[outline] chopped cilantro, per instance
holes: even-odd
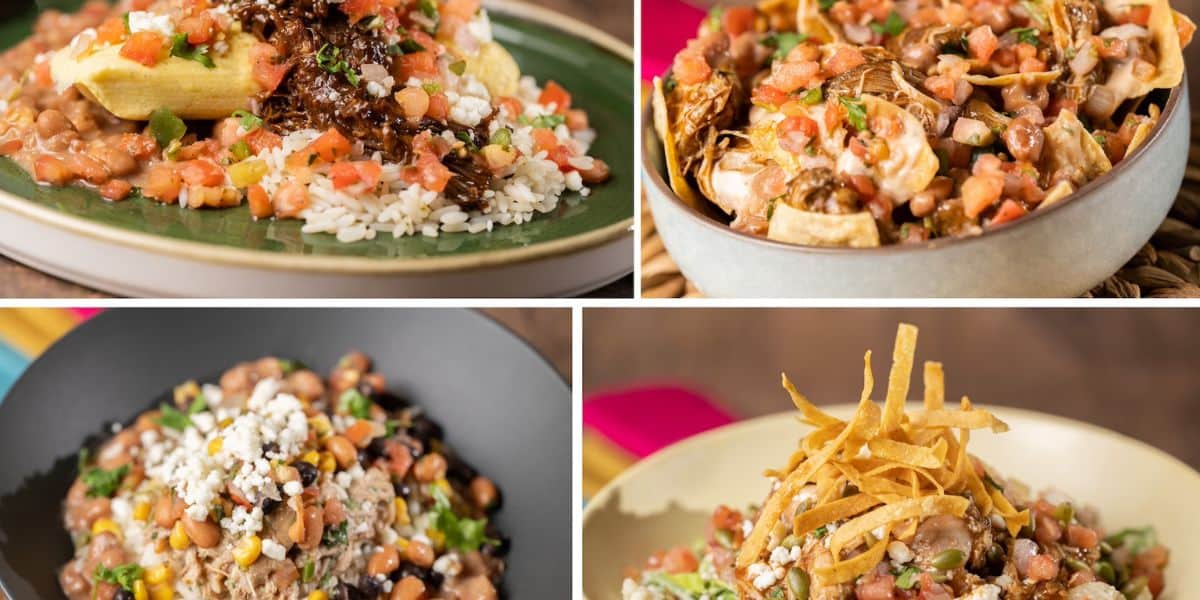
[[[413,39],[411,38],[407,38],[396,44],[389,45],[387,49],[389,55],[396,56],[404,54],[411,54],[425,50],[426,49]]]
[[[310,558],[304,565],[302,572],[302,581],[305,583],[311,582],[315,576],[315,564]]]
[[[111,470],[105,470],[98,467],[90,468],[81,473],[80,479],[88,489],[86,495],[91,498],[102,497],[110,497],[116,492],[125,476],[129,473],[130,467],[126,464]]]
[[[370,412],[371,401],[362,394],[357,389],[348,389],[340,395],[338,405],[339,411],[349,414],[361,419],[369,418]]]
[[[891,11],[884,23],[873,22],[869,25],[872,31],[882,34],[886,36],[894,37],[898,35],[903,31],[907,24],[905,20],[896,11]]]
[[[239,110],[232,113],[232,117],[240,119],[241,123],[240,122],[241,127],[247,131],[251,131],[262,126],[264,122],[260,117],[248,111],[243,110]]]
[[[859,131],[863,131],[867,129],[867,116],[865,104],[858,98],[838,97],[840,104],[847,110],[847,119],[854,128]]]
[[[341,53],[341,49],[326,43],[320,48],[316,54],[316,60],[319,67],[332,74],[342,74],[351,85],[359,86],[359,75],[345,60],[340,58]]]
[[[806,35],[802,33],[790,32],[782,32],[768,37],[763,41],[763,45],[775,49],[773,56],[773,60],[783,60],[794,48],[807,39]]]
[[[565,124],[565,115],[553,114],[551,115],[543,115],[533,119],[522,114],[518,119],[518,124],[530,126],[537,128],[553,129],[560,125]]]
[[[822,11],[829,11],[836,2],[836,0],[819,0],[819,9]]]
[[[282,359],[278,360],[282,373],[286,375],[299,370],[305,369],[307,367],[301,362],[296,360]]]
[[[323,532],[321,544],[326,546],[347,545],[347,534],[348,520],[345,520],[336,526],[327,526]]]
[[[435,485],[431,485],[430,489],[435,501],[433,509],[435,517],[433,526],[445,535],[445,543],[448,548],[464,551],[477,551],[481,545],[488,543],[495,544],[499,542],[487,538],[485,532],[488,519],[473,519],[461,518],[454,513],[450,502],[442,489]]]
[[[512,131],[506,127],[501,127],[494,132],[490,137],[489,144],[498,145],[506,149],[510,147],[512,143]]]
[[[801,100],[808,105],[815,105],[821,103],[823,100],[823,93],[821,87],[815,87],[808,90],[801,96]]]
[[[1016,33],[1017,38],[1020,43],[1026,43],[1036,47],[1040,45],[1039,30],[1029,27],[1012,29],[1012,31]]]
[[[127,34],[131,33],[130,22],[130,12],[125,12],[122,17],[123,22],[125,31]]]
[[[157,419],[157,423],[163,426],[180,431],[184,431],[191,423],[189,415],[165,403],[160,404],[161,416]]]
[[[421,14],[431,21],[431,26],[426,29],[430,32],[436,32],[440,21],[440,16],[436,0],[418,0],[417,6]]]
[[[196,395],[189,406],[187,412],[189,416],[197,414],[208,409],[207,399],[202,392]]]
[[[895,582],[896,587],[906,590],[912,589],[917,583],[917,581],[920,571],[913,567],[908,567],[901,572],[896,579]]]
[[[464,143],[469,151],[473,152],[478,150],[478,146],[476,145],[472,136],[468,133],[464,131],[459,131],[455,133],[455,138]]]
[[[192,46],[187,40],[187,34],[183,33],[173,35],[170,55],[197,62],[209,69],[215,69],[215,64],[210,56],[208,55],[209,49],[207,45]]]
[[[149,126],[150,132],[161,148],[167,148],[171,143],[180,139],[186,134],[187,128],[184,122],[167,108],[163,107],[153,112],[150,117]]]
[[[824,537],[824,536],[828,534],[828,530],[827,526],[821,526],[813,531],[814,538],[820,539]]]
[[[402,423],[398,420],[387,420],[385,423],[385,437],[391,437],[395,434]]]
[[[135,563],[129,563],[110,569],[101,564],[98,565],[93,575],[93,582],[105,582],[115,584],[128,591],[133,591],[134,584],[141,579],[143,574],[143,570],[141,566]]]
[[[465,73],[466,67],[466,62],[461,60],[453,63],[448,66],[449,70],[456,75],[461,76]]]

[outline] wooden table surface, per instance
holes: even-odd
[[[516,309],[485,309],[481,311],[510,329],[527,342],[553,365],[569,383],[572,379],[572,317],[570,309],[541,308],[537,309],[520,308]]]
[[[584,393],[646,383],[680,383],[703,392],[741,418],[791,410],[790,401],[779,385],[780,372],[786,371],[799,389],[816,403],[857,402],[861,389],[863,352],[872,349],[876,391],[885,385],[897,323],[910,322],[921,327],[916,360],[938,360],[945,364],[948,399],[969,395],[975,402],[1020,407],[1090,422],[1141,439],[1200,469],[1200,437],[1196,436],[1194,415],[1200,413],[1200,310],[1134,309],[753,309],[596,309],[584,311]]]
[[[4,257],[0,257],[0,297],[45,298],[103,298],[109,295],[40,272]],[[598,9],[598,2],[591,0],[525,0],[529,3],[541,5],[587,23],[629,44],[633,42],[633,0],[603,0],[603,10]],[[633,277],[630,275],[610,285],[589,293],[584,297],[603,298],[631,298],[633,294]]]

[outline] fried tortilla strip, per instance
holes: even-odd
[[[797,409],[801,411],[805,422],[818,427],[825,427],[831,425],[842,424],[842,421],[833,417],[822,411],[805,396],[797,390],[786,374],[782,374],[782,385],[788,393]]]
[[[885,528],[884,535],[867,551],[844,561],[840,561],[829,567],[819,567],[814,570],[814,574],[820,584],[826,585],[852,582],[860,575],[880,563],[884,558],[892,529],[890,525]]]
[[[887,395],[883,410],[881,425],[881,433],[886,434],[899,429],[904,415],[904,410],[908,392],[917,339],[917,328],[907,324],[901,324],[898,330],[893,353],[893,364],[889,375]]]
[[[836,556],[852,542],[875,529],[907,519],[922,519],[933,516],[947,514],[962,517],[970,504],[970,500],[960,496],[927,496],[879,507],[840,526],[830,539],[830,549]]]
[[[793,534],[801,536],[824,525],[852,517],[879,505],[881,501],[866,494],[857,494],[852,496],[838,499],[809,510],[796,517],[793,522]]]
[[[924,363],[924,406],[926,410],[935,410],[943,408],[945,394],[943,365],[939,362],[928,361]]]
[[[969,430],[990,429],[995,433],[1000,433],[1008,431],[1008,425],[987,411],[975,409],[965,411],[961,410],[940,409],[914,413],[910,417],[913,424],[919,427],[944,427]]]

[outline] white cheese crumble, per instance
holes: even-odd
[[[760,562],[756,562],[748,567],[748,572],[756,589],[760,590],[764,590],[774,585],[778,580],[773,570],[767,564]]]
[[[449,553],[438,558],[431,567],[434,571],[448,577],[453,578],[460,574],[462,570],[462,564],[457,554]]]
[[[286,556],[286,547],[273,540],[268,538],[262,540],[262,554],[274,560],[283,560]]]
[[[133,11],[128,14],[129,32],[134,33],[149,31],[158,32],[165,36],[170,37],[176,32],[170,16],[163,14],[157,14],[145,11]]]

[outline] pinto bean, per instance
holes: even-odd
[[[336,525],[346,520],[347,517],[344,506],[340,500],[333,498],[325,503],[323,510],[323,523],[326,525]]]
[[[384,545],[382,549],[374,553],[370,558],[367,565],[367,573],[372,576],[387,575],[399,568],[400,560],[398,549],[393,545]]]
[[[90,579],[81,574],[77,567],[77,563],[73,562],[62,570],[59,575],[59,583],[66,595],[71,598],[86,597],[90,589]]]
[[[583,182],[589,184],[598,184],[603,183],[608,180],[611,174],[609,166],[602,159],[593,158],[593,166],[589,169],[579,171]]]
[[[901,56],[902,62],[923,71],[927,69],[937,61],[938,49],[929,43],[922,43],[918,42],[906,46],[902,49]]]
[[[114,177],[123,177],[132,174],[138,170],[138,165],[135,159],[123,150],[106,145],[98,145],[89,151],[91,156],[102,163]]]
[[[108,171],[101,162],[85,154],[69,153],[64,159],[64,163],[73,174],[77,178],[85,180],[93,184],[102,184],[107,182],[111,177]]]
[[[184,530],[193,543],[202,548],[213,548],[220,542],[221,532],[219,526],[207,520],[199,521],[183,516],[183,526]]]
[[[344,469],[351,468],[357,461],[357,450],[354,445],[345,437],[340,435],[333,435],[325,441],[325,447],[333,454],[339,466]]]
[[[936,208],[937,200],[932,192],[926,190],[916,194],[910,199],[909,204],[910,210],[914,217],[922,218],[931,215]]]
[[[469,488],[471,497],[474,503],[480,508],[489,508],[496,502],[498,495],[497,490],[493,482],[486,477],[480,476],[476,476],[470,483]]]
[[[325,389],[323,379],[315,373],[309,370],[298,370],[288,375],[285,381],[292,393],[301,398],[309,400],[314,400],[320,398],[324,393]]]
[[[425,598],[425,584],[416,576],[408,575],[395,584],[390,595],[390,600],[421,600]]]
[[[1028,86],[1018,83],[1001,88],[1001,94],[1006,112],[1015,112],[1026,106],[1033,105],[1044,110],[1049,102],[1049,94],[1046,85],[1038,85]]]
[[[74,127],[64,114],[58,110],[48,109],[39,114],[36,121],[36,128],[38,135],[44,139],[48,139],[58,134],[68,130],[74,130]]]
[[[302,550],[312,550],[318,547],[321,541],[323,533],[323,511],[315,505],[310,505],[305,507],[303,516],[304,522],[304,539],[297,543]]]
[[[435,557],[434,550],[427,544],[419,540],[415,540],[410,542],[406,549],[406,558],[411,562],[421,567],[429,568],[433,564]]]
[[[432,482],[445,476],[447,468],[447,462],[439,453],[431,453],[422,457],[414,466],[413,473],[419,481],[427,483]]]
[[[1044,145],[1045,137],[1043,130],[1024,116],[1020,116],[1012,120],[1008,127],[1001,136],[1010,154],[1016,159],[1021,161],[1036,162],[1040,159]]]

